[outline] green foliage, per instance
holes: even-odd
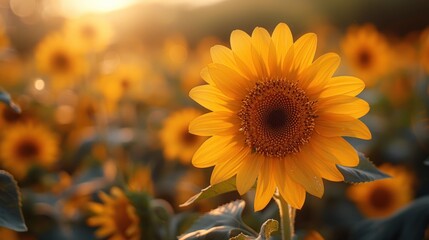
[[[17,184],[12,175],[5,171],[0,170],[0,226],[6,227],[16,231],[27,231],[27,230],[21,210],[21,202],[19,190]]]
[[[344,177],[344,181],[348,183],[360,183],[369,182],[390,177],[390,176],[382,172],[367,158],[361,153],[359,153],[359,162],[358,166],[354,167],[348,167],[337,165],[337,167]]]
[[[429,195],[418,199],[409,205],[388,218],[368,220],[364,221],[355,227],[351,234],[351,239],[354,240],[362,239],[369,240],[382,240],[395,239],[399,240],[418,239],[425,239],[425,231],[429,224]]]
[[[10,95],[6,92],[0,89],[0,102],[2,102],[6,104],[8,106],[12,108],[15,112],[20,113],[21,111],[20,107],[12,101]]]
[[[178,240],[195,240],[228,239],[241,233],[252,236],[258,235],[248,226],[242,221],[241,215],[245,205],[245,202],[242,200],[236,200],[236,201],[223,205],[213,210],[199,218],[186,233],[180,236]]]
[[[188,200],[184,203],[179,206],[183,207],[188,206],[194,202],[200,200],[213,197],[218,195],[236,190],[236,179],[237,178],[233,177],[223,182],[213,185],[211,185],[201,190],[201,192],[195,195]]]

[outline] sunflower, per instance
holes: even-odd
[[[65,26],[65,35],[72,40],[72,43],[76,45],[76,47],[85,51],[90,51],[99,52],[105,49],[110,42],[112,38],[112,28],[108,22],[103,18],[98,16],[92,15],[86,15],[81,17],[68,21]]]
[[[161,142],[164,147],[164,156],[169,160],[179,159],[182,163],[186,164],[190,163],[192,156],[200,145],[206,140],[206,138],[189,133],[188,128],[190,122],[195,118],[202,114],[198,110],[190,108],[186,108],[176,112],[170,115],[164,122],[163,127],[160,133]]]
[[[219,183],[236,175],[236,185],[239,193],[244,194],[257,182],[254,206],[256,211],[263,209],[269,202],[277,188],[281,196],[294,208],[301,208],[307,192],[320,198],[324,192],[322,178],[334,181],[344,181],[343,177],[335,165],[356,166],[359,160],[357,152],[342,136],[370,139],[371,135],[366,125],[357,119],[369,112],[369,104],[355,96],[363,90],[365,84],[360,79],[349,76],[332,77],[340,62],[339,55],[332,53],[327,53],[313,62],[318,37],[312,33],[306,34],[294,42],[289,27],[285,24],[279,23],[271,36],[264,28],[255,28],[251,36],[240,30],[233,31],[231,35],[231,49],[218,45],[211,49],[213,62],[201,71],[202,77],[208,84],[193,88],[190,93],[190,97],[203,106],[212,111],[197,118],[190,123],[189,129],[192,134],[212,137],[205,141],[193,156],[192,163],[197,167],[208,167],[215,166],[211,176],[211,184]]]
[[[140,98],[143,93],[143,86],[142,82],[144,74],[141,65],[135,64],[127,63],[129,64],[123,64],[118,66],[114,71],[109,74],[101,76],[95,83],[95,87],[103,96],[106,100],[109,109],[111,110],[115,109],[116,105],[120,99],[126,97],[132,99],[136,99]]]
[[[348,29],[347,33],[342,42],[342,49],[345,57],[352,70],[355,72],[358,77],[362,77],[364,79],[367,86],[371,86],[375,84],[376,80],[384,74],[388,69],[390,62],[391,55],[387,41],[382,34],[378,32],[376,28],[372,25],[368,24],[360,27],[353,26]]]
[[[1,161],[5,169],[9,171],[19,180],[23,179],[26,175],[28,170],[34,165],[49,168],[56,162],[59,150],[58,147],[58,139],[52,132],[43,126],[30,123],[22,123],[9,126],[8,131],[4,131],[4,135],[0,144],[0,152]]]
[[[390,215],[413,200],[414,191],[413,190],[413,175],[404,168],[399,166],[395,166],[387,164],[382,164],[379,169],[392,176],[392,178],[376,181],[364,184],[354,185],[349,188],[347,192],[348,197],[357,204],[362,213],[368,217],[384,217]]]
[[[87,222],[89,226],[100,228],[95,232],[97,238],[106,238],[112,240],[140,240],[139,219],[136,213],[136,210],[122,190],[114,186],[110,191],[110,196],[103,192],[99,192],[99,196],[103,202],[103,204],[93,202],[89,203],[88,207],[95,215],[89,218]]]
[[[16,240],[20,239],[18,233],[10,229],[4,227],[0,227],[0,239],[15,240]]]
[[[154,188],[152,178],[151,170],[150,168],[145,166],[141,166],[136,169],[132,175],[128,182],[128,186],[131,191],[141,192],[142,191],[152,195],[154,194]]]
[[[63,35],[56,33],[48,36],[39,43],[35,53],[35,58],[37,62],[37,66],[39,70],[53,78],[52,85],[54,89],[59,89],[72,86],[83,74],[85,72],[86,68],[85,62],[81,51],[77,50],[71,42],[70,39],[66,39]]]

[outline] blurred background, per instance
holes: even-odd
[[[368,86],[360,96],[371,104],[371,112],[363,118],[373,134],[371,141],[349,140],[352,144],[382,170],[391,175],[392,179],[357,185],[325,181],[325,196],[321,199],[308,195],[303,209],[297,212],[296,229],[303,237],[307,232],[316,231],[326,239],[348,239],[355,225],[364,220],[388,217],[418,198],[429,195],[428,155],[429,151],[429,34],[428,1],[372,0],[351,1],[228,0],[0,0],[0,85],[23,110],[20,114],[0,105],[0,167],[13,175],[21,188],[23,213],[29,230],[22,234],[0,227],[0,239],[173,239],[186,231],[198,216],[222,204],[240,198],[237,193],[229,193],[185,207],[179,205],[208,185],[211,169],[197,169],[191,165],[192,155],[205,139],[188,133],[188,124],[192,119],[207,111],[188,98],[189,89],[204,83],[199,75],[202,68],[211,62],[210,48],[217,44],[228,46],[231,30],[240,29],[250,34],[255,27],[265,27],[270,33],[280,21],[289,24],[295,40],[304,33],[315,32],[318,36],[317,56],[332,51],[342,56],[342,64],[335,75],[354,75],[364,80]],[[258,232],[261,224],[269,218],[278,218],[276,205],[272,203],[262,212],[253,213],[251,193],[242,197],[248,203],[243,216],[244,221]]]

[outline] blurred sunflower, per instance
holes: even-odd
[[[192,156],[198,148],[206,139],[206,137],[197,136],[192,134],[188,132],[188,127],[191,121],[201,114],[198,110],[190,108],[186,108],[176,112],[170,115],[164,122],[163,127],[160,133],[161,142],[164,148],[164,156],[169,160],[173,160],[178,159],[185,164],[189,164],[191,160]]]
[[[413,200],[414,195],[413,184],[414,182],[413,175],[404,168],[399,166],[395,166],[387,164],[383,164],[378,168],[382,171],[393,177],[391,178],[385,179],[363,184],[361,184],[350,186],[347,192],[348,197],[357,204],[357,206],[364,215],[368,217],[385,217],[390,215],[399,209],[403,207]]]
[[[103,202],[102,204],[93,202],[88,204],[89,210],[91,210],[95,215],[89,218],[87,222],[89,226],[100,228],[95,232],[97,238],[106,238],[110,240],[140,240],[139,220],[135,209],[121,189],[114,187],[110,190],[110,196],[103,192],[99,192],[99,196]]]
[[[111,25],[103,18],[99,16],[93,15],[87,15],[74,19],[73,19],[66,23],[65,28],[65,34],[77,48],[88,52],[99,52],[105,49],[111,41],[113,33]]]
[[[21,114],[23,113],[17,113],[16,111],[9,107],[3,104],[0,104],[0,128],[8,127],[9,126],[23,120],[23,119],[28,116]]]
[[[153,196],[154,192],[154,188],[152,178],[151,171],[150,167],[142,166],[137,168],[132,175],[128,182],[128,186],[131,191],[140,192],[145,192]]]
[[[0,155],[2,164],[6,170],[10,171],[18,180],[24,179],[28,171],[33,165],[49,168],[56,162],[59,151],[58,146],[59,146],[57,137],[49,130],[43,126],[30,123],[21,123],[10,126],[7,131],[5,131],[0,144]]]
[[[52,77],[52,87],[55,89],[61,89],[65,87],[69,87],[76,83],[85,71],[86,69],[85,60],[83,57],[82,52],[75,48],[71,42],[63,36],[57,33],[48,36],[39,43],[35,53],[35,58],[37,62],[37,66],[40,71]]]
[[[180,69],[186,61],[188,57],[188,44],[186,38],[182,35],[178,34],[176,35],[172,35],[165,39],[163,46],[163,61],[166,66],[167,70],[174,72]]]
[[[17,56],[15,55],[5,55],[7,56],[3,56],[0,62],[0,84],[4,87],[14,87],[20,83],[26,70],[24,64],[25,66],[24,61]]]
[[[2,51],[9,47],[10,41],[9,43],[9,39],[5,31],[4,26],[1,25],[4,25],[0,23],[0,51]]]
[[[202,144],[193,157],[192,162],[196,167],[208,167],[215,166],[211,176],[211,184],[222,182],[236,175],[236,185],[239,193],[244,194],[257,182],[254,206],[256,211],[263,209],[271,199],[277,188],[284,199],[294,208],[301,208],[307,192],[320,198],[324,192],[322,178],[334,181],[343,181],[343,177],[335,165],[356,166],[359,160],[356,151],[342,136],[370,139],[371,134],[366,125],[358,119],[369,111],[369,104],[355,96],[363,90],[365,85],[360,79],[348,76],[332,77],[340,62],[339,55],[332,53],[325,54],[313,62],[317,43],[317,36],[312,33],[305,34],[294,43],[289,27],[285,24],[279,23],[271,36],[264,28],[255,28],[251,36],[240,30],[233,31],[231,35],[231,49],[218,45],[211,49],[213,63],[201,71],[202,77],[208,84],[191,89],[190,97],[203,106],[212,111],[197,118],[190,123],[189,129],[191,133],[202,136],[213,136]]]
[[[18,233],[10,229],[4,227],[0,227],[0,239],[15,240],[16,240],[20,239]]]
[[[378,78],[384,74],[385,74],[389,67],[391,56],[387,40],[384,37],[373,25],[368,24],[360,27],[354,26],[349,28],[341,44],[344,55],[350,66],[357,76],[362,78],[365,82],[367,86],[373,86]]]

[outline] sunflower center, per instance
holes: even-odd
[[[119,234],[126,239],[128,236],[127,232],[128,228],[132,225],[132,220],[129,215],[128,211],[129,205],[128,201],[124,199],[120,199],[116,204],[115,202],[114,211],[114,221]]]
[[[374,208],[381,210],[388,209],[391,205],[393,202],[394,197],[392,192],[388,189],[384,187],[379,187],[372,192],[369,197],[369,201]]]
[[[363,49],[359,52],[358,56],[358,60],[359,64],[363,67],[367,67],[371,65],[372,57],[368,50],[364,49]]]
[[[69,68],[71,63],[70,64],[70,60],[65,53],[61,52],[56,52],[52,57],[52,63],[55,69],[62,72],[68,71]]]
[[[189,133],[188,129],[187,128],[183,130],[181,136],[181,140],[187,145],[191,145],[195,144],[196,140],[197,140],[197,136],[193,134]]]
[[[255,87],[251,89],[242,102],[242,106],[238,114],[241,121],[241,130],[244,134],[246,143],[253,151],[268,157],[284,157],[289,154],[299,152],[302,145],[308,142],[314,129],[315,109],[315,101],[310,101],[305,92],[295,83],[286,81],[283,79],[274,79],[256,83]]]
[[[16,155],[23,159],[30,159],[34,158],[38,155],[40,150],[38,144],[34,141],[29,139],[25,139],[20,142],[19,143],[16,147],[15,151]]]

